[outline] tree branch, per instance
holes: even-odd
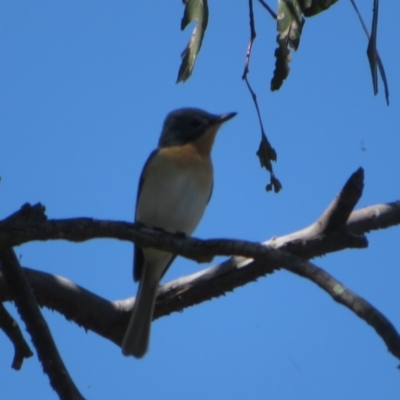
[[[356,211],[351,214],[347,223],[347,229],[349,233],[357,234],[366,233],[375,230],[385,229],[396,225],[400,225],[400,201],[394,201],[394,202],[383,204],[379,204],[361,209]]]
[[[24,273],[32,288],[39,305],[57,311],[65,316],[69,320],[74,322],[88,330],[91,330],[119,345],[121,341],[127,324],[131,309],[125,305],[133,302],[133,298],[122,302],[117,301],[113,303],[74,283],[65,278],[40,271],[24,267]],[[7,301],[13,299],[13,294],[5,282],[2,272],[0,270],[0,301]]]
[[[390,321],[377,309],[363,298],[348,289],[341,283],[325,271],[309,262],[304,262],[285,266],[286,270],[290,268],[290,271],[311,280],[328,293],[334,300],[348,308],[366,322],[373,327],[378,334],[383,340],[392,354],[400,360],[400,335]]]
[[[309,279],[323,288],[333,297],[355,311],[360,298],[346,289],[339,298],[336,288],[345,288],[332,277],[323,279],[335,283],[323,287],[315,271],[323,271],[304,260],[346,248],[365,248],[368,242],[362,234],[371,230],[389,227],[400,223],[400,202],[378,205],[351,212],[362,194],[363,185],[363,170],[359,169],[349,179],[338,196],[316,222],[303,230],[278,238],[274,238],[262,244],[243,241],[219,239],[213,240],[186,239],[179,236],[124,222],[100,221],[87,218],[68,220],[46,220],[43,206],[23,206],[21,210],[0,223],[0,246],[20,244],[28,241],[62,239],[78,241],[104,237],[133,241],[143,246],[152,246],[201,261],[209,260],[215,255],[236,255],[221,264],[171,282],[159,288],[155,314],[157,318],[224,294],[270,273],[279,268],[283,268]],[[134,302],[134,298],[110,302],[64,279],[26,268],[26,275],[40,304],[55,309],[85,328],[90,329],[120,345]],[[372,325],[388,344],[388,336],[398,337],[383,322],[385,317],[376,318],[378,311],[365,302],[363,314],[359,315]],[[13,297],[0,277],[0,301],[9,300]],[[391,343],[391,351],[398,356],[397,345]]]
[[[17,257],[12,249],[8,249],[0,248],[0,261],[2,272],[8,286],[12,292],[15,303],[22,318],[26,324],[29,333],[36,348],[45,373],[49,376],[50,383],[61,399],[78,400],[83,398],[70,376],[58,352],[46,322],[42,316],[34,295],[28,281],[20,267]]]
[[[85,328],[89,329],[110,340],[120,347],[134,302],[134,298],[114,302],[110,302],[78,286],[67,280],[43,272],[25,269],[26,274],[29,280],[38,293],[39,302],[50,308],[55,309]],[[183,309],[209,299],[216,296],[215,291],[220,295],[239,286],[240,274],[242,279],[241,285],[247,283],[251,275],[258,277],[262,274],[271,273],[276,269],[267,264],[262,264],[262,260],[243,265],[237,264],[231,259],[222,264],[170,282],[159,288],[155,315],[155,319]],[[311,280],[328,293],[334,300],[348,308],[374,328],[387,345],[390,352],[400,359],[400,336],[389,320],[378,310],[364,299],[348,289],[331,275],[311,263],[281,251],[277,251],[281,256],[282,267],[293,273]],[[0,279],[0,288],[2,293],[6,292],[2,286]],[[220,294],[222,285],[224,292]]]
[[[25,340],[19,327],[17,323],[7,311],[3,304],[0,304],[0,327],[4,332],[9,339],[14,345],[14,356],[13,361],[11,367],[16,370],[20,370],[22,366],[24,359],[33,356],[33,354],[29,346]]]

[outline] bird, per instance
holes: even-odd
[[[216,135],[221,125],[235,116],[236,112],[216,115],[197,108],[182,108],[170,112],[165,119],[157,147],[149,156],[143,168],[139,181],[136,204],[135,221],[142,225],[172,233],[178,233],[189,237],[200,222],[211,196],[213,188],[213,167],[211,159],[211,152]],[[148,352],[151,325],[159,283],[176,256],[171,253],[134,244],[133,278],[139,285],[132,313],[121,346],[124,355],[141,358]]]

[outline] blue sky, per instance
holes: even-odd
[[[156,145],[164,117],[172,109],[191,105],[216,113],[236,111],[238,116],[221,129],[214,149],[215,183],[213,197],[195,236],[202,238],[234,238],[261,241],[303,228],[315,220],[336,195],[348,177],[361,165],[365,170],[365,189],[359,207],[397,200],[400,196],[400,133],[398,53],[392,27],[397,26],[400,2],[381,2],[378,47],[385,66],[391,90],[391,107],[385,105],[383,90],[374,98],[366,55],[367,41],[349,1],[342,0],[327,12],[306,21],[299,50],[293,57],[290,76],[278,93],[269,93],[269,84],[274,66],[275,22],[255,1],[257,38],[252,57],[249,78],[258,96],[268,137],[279,154],[275,170],[285,189],[278,195],[264,192],[268,177],[255,156],[260,136],[255,110],[241,75],[249,36],[247,1],[237,2],[229,8],[222,2],[210,1],[209,27],[191,79],[184,84],[175,85],[181,55],[194,27],[179,31],[183,8],[180,1],[135,4],[131,1],[50,1],[24,2],[15,0],[0,2],[0,203],[1,219],[18,209],[25,202],[45,204],[49,218],[88,217],[132,221],[139,175],[147,156]],[[69,371],[86,399],[337,399],[398,399],[400,387],[398,363],[372,329],[310,282],[282,270],[234,292],[154,322],[149,354],[142,360],[123,357],[117,346],[64,320],[58,313],[43,310]],[[78,244],[60,242],[33,243],[16,248],[23,265],[61,275],[112,301],[135,295],[136,287],[131,279],[132,244],[117,241],[99,240]],[[314,260],[318,264],[377,307],[400,329],[399,296],[399,227],[369,234],[369,250],[349,250]],[[1,399],[56,399],[36,358],[28,359],[19,373],[10,368],[14,349],[1,333]],[[167,281],[208,266],[179,258],[165,277]],[[360,1],[359,6],[367,20],[371,20],[372,1]]]

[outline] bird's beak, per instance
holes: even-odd
[[[221,124],[231,119],[237,115],[237,113],[236,112],[233,112],[229,113],[223,114],[218,117],[216,122],[219,124]]]

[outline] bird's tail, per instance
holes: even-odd
[[[124,355],[132,355],[138,358],[144,357],[148,349],[151,325],[157,292],[158,285],[158,281],[151,280],[151,282],[145,280],[140,283],[137,297],[136,298],[133,312],[128,325],[122,344],[122,351]]]

